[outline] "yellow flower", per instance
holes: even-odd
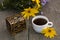
[[[42,34],[44,34],[44,36],[52,38],[56,35],[56,32],[54,28],[52,28],[48,27],[48,28],[42,30]]]
[[[35,1],[39,8],[41,5],[40,4],[40,0],[32,0],[34,3]]]
[[[31,16],[35,16],[35,14],[37,14],[39,12],[38,9],[33,8],[29,7],[29,8],[23,10],[25,11],[21,12],[24,18],[30,19],[28,18]]]

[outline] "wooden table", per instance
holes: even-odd
[[[45,13],[43,15],[48,17],[48,19],[54,23],[54,26],[53,26],[56,30],[58,35],[52,39],[47,38],[45,37],[41,34],[35,32],[32,27],[31,20],[30,18],[30,21],[26,20],[29,21],[25,23],[27,23],[26,27],[27,25],[27,28],[30,28],[25,30],[24,31],[19,33],[14,37],[12,37],[9,33],[6,28],[6,25],[5,18],[12,15],[16,14],[16,12],[8,10],[2,11],[0,11],[0,40],[29,40],[27,39],[32,40],[60,40],[60,0],[49,0],[48,4],[45,5],[47,6],[43,7],[42,11]],[[2,0],[0,0],[0,1],[1,1]],[[29,30],[29,31],[28,32],[28,30]]]

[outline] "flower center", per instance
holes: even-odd
[[[48,30],[48,32],[51,32],[51,30]]]
[[[28,10],[28,13],[30,13],[30,10]]]

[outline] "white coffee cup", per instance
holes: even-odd
[[[42,30],[48,27],[52,27],[53,25],[53,23],[51,22],[49,22],[48,18],[45,16],[37,15],[39,16],[34,16],[36,17],[32,18],[32,26],[35,31],[39,33],[41,33]],[[46,20],[48,22],[46,24],[42,25],[38,25],[33,22],[35,19],[39,19],[37,18],[41,18]]]

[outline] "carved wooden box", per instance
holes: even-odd
[[[26,22],[24,18],[19,14],[16,14],[12,16],[6,18],[6,22],[7,28],[12,35],[16,35],[15,34],[20,32],[25,29],[26,29]]]

